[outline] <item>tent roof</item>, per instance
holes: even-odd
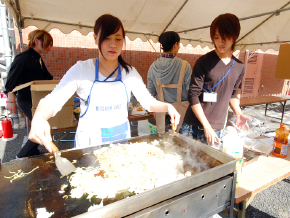
[[[85,35],[93,31],[94,21],[103,14],[108,13],[118,17],[123,23],[127,35],[132,41],[138,37],[145,41],[151,39],[156,43],[159,35],[165,30],[178,32],[182,40],[183,45],[192,44],[194,47],[198,45],[203,47],[207,46],[213,48],[209,32],[209,27],[214,18],[223,13],[233,13],[240,19],[241,27],[241,33],[237,43],[236,49],[244,49],[254,50],[258,49],[265,50],[272,48],[279,51],[280,44],[286,42],[290,42],[290,1],[286,0],[272,1],[274,0],[245,0],[241,1],[233,0],[224,0],[222,1],[210,0],[117,0],[19,0],[1,0],[10,8],[15,19],[20,22],[22,28],[29,26],[35,26],[41,29],[49,30],[53,28],[59,29],[64,33],[69,33],[75,29]]]

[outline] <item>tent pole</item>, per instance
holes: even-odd
[[[274,11],[258,14],[255,15],[242,18],[239,18],[240,21],[246,20],[259,17],[269,15],[273,16],[274,15],[278,15],[281,13],[279,12],[284,12],[290,10],[290,8],[283,8],[286,7],[290,2],[289,2],[283,6],[279,9]],[[202,29],[208,28],[212,25],[206,25],[208,26],[203,26],[195,28],[185,30],[177,31],[177,33],[189,32],[192,31]]]
[[[165,28],[162,33],[166,31],[166,30],[173,21],[183,8],[186,4],[188,1],[189,0],[186,0],[177,12],[170,21]]]
[[[9,40],[8,28],[7,21],[6,5],[0,2],[0,10],[1,20],[2,34],[4,46],[4,52],[6,67],[6,72],[3,72],[1,77],[2,79],[2,87],[6,87],[5,86],[3,78],[7,78],[8,74],[7,72],[9,71],[12,61],[12,53]]]
[[[23,43],[22,30],[21,29],[19,21],[17,24],[18,28],[19,35],[20,39],[20,48],[21,54],[23,51],[23,46],[24,48]]]
[[[23,51],[23,47],[24,49],[23,42],[22,31],[20,26],[20,22],[17,22],[17,24],[20,40],[20,50],[22,54]],[[26,117],[26,127],[27,137],[28,137],[30,129],[29,128],[29,120],[27,116]]]
[[[275,15],[277,15],[275,16],[279,15],[280,11],[285,10],[289,10],[290,8],[282,9],[285,7],[288,5],[289,5],[290,2],[288,2],[288,3],[284,5],[284,6],[279,9],[281,10],[277,10],[277,12],[270,15],[272,16],[270,16],[264,20],[259,24],[243,36],[237,40],[237,43],[243,39],[251,33],[260,26],[271,18]],[[242,20],[241,18],[240,20]]]

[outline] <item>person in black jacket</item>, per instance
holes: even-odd
[[[43,30],[35,30],[30,32],[28,36],[29,44],[28,43],[29,49],[21,53],[16,56],[12,64],[8,75],[7,82],[5,86],[5,93],[8,94],[8,98],[6,108],[12,113],[17,113],[17,105],[30,120],[32,120],[32,101],[30,87],[23,88],[15,93],[10,92],[17,86],[29,82],[36,80],[52,80],[53,76],[49,73],[41,57],[41,53],[48,53],[51,49],[53,45],[53,38],[47,31]],[[16,157],[26,157],[41,154],[37,148],[39,145],[29,140],[27,142]]]

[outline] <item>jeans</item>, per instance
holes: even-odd
[[[200,129],[197,128],[199,127],[196,127],[190,124],[188,124],[185,122],[183,122],[181,128],[180,127],[179,133],[191,138],[195,139],[202,142],[203,143],[209,145],[207,142],[204,132],[204,130]],[[223,130],[215,130],[215,132],[220,139],[221,140],[222,140]],[[216,142],[215,144],[217,145]]]
[[[36,143],[31,141],[32,140],[28,140],[24,146],[21,149],[17,156],[19,158],[23,157],[27,157],[31,156],[38,155],[40,154],[40,150],[39,152],[38,147],[39,144]],[[32,103],[30,102],[20,100],[22,99],[17,98],[17,105],[28,118],[31,122],[32,118],[32,113],[31,109],[32,107]],[[28,126],[28,123],[27,124]]]

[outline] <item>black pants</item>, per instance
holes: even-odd
[[[39,144],[36,143],[31,141],[32,140],[28,140],[25,145],[24,145],[20,151],[17,156],[19,158],[23,157],[27,157],[31,156],[38,155],[40,154],[40,150],[39,152],[38,147]],[[17,98],[17,105],[28,118],[31,122],[32,118],[32,112],[31,110],[32,106],[32,102],[26,101],[20,100],[22,99]],[[27,129],[28,127],[28,122],[27,124]]]

